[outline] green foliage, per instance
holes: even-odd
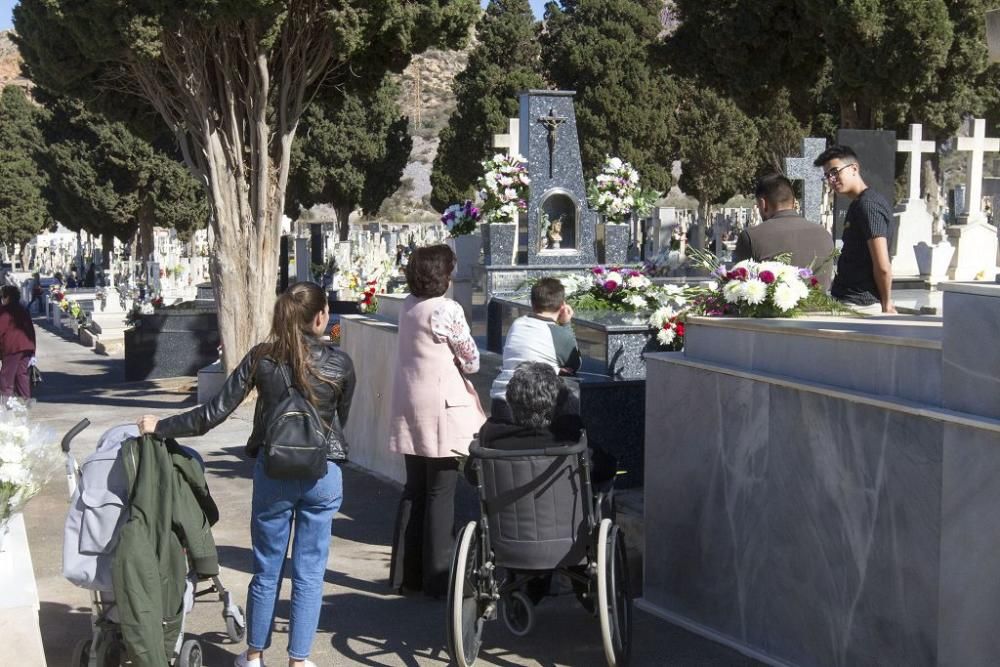
[[[690,86],[677,114],[677,122],[682,168],[680,187],[687,193],[697,198],[701,205],[703,221],[709,206],[722,202],[735,194],[749,191],[758,163],[758,131],[752,120],[738,108],[734,102],[717,94],[707,87]]]
[[[300,129],[300,140],[293,146],[292,165],[286,197],[286,211],[290,217],[297,217],[300,207],[309,208],[318,203],[332,203],[340,211],[346,211],[347,215],[360,204],[367,214],[376,212],[384,200],[398,188],[412,147],[412,140],[407,131],[408,118],[401,116],[397,101],[399,87],[385,76],[377,88],[367,91],[354,91],[316,103],[305,112]],[[346,238],[347,220],[346,215],[340,221],[341,238]]]
[[[24,243],[47,227],[51,222],[44,196],[47,185],[46,173],[37,165],[36,152],[42,141],[41,125],[46,115],[44,111],[29,100],[23,89],[15,86],[6,86],[0,94],[0,243]]]
[[[539,62],[538,28],[527,0],[491,0],[477,26],[479,43],[470,56],[467,67],[455,77],[456,108],[440,136],[440,143],[431,174],[432,191],[431,204],[441,212],[448,206],[474,196],[476,180],[481,172],[480,164],[494,152],[493,135],[508,132],[508,119],[519,116],[518,95],[521,91],[545,87]]]
[[[51,215],[71,229],[82,229],[94,234],[112,234],[125,242],[133,236],[141,220],[160,226],[174,228],[185,238],[195,231],[207,225],[209,211],[204,189],[178,161],[176,156],[155,147],[129,130],[123,123],[108,121],[102,116],[87,111],[78,103],[71,100],[42,96],[51,110],[44,125],[44,146],[40,151],[40,162],[49,176]]]
[[[676,153],[674,115],[670,112],[678,103],[676,86],[658,61],[661,0],[565,0],[559,5],[550,2],[546,9],[546,30],[542,37],[542,59],[548,68],[547,76],[557,88],[577,91],[575,106],[581,144],[581,156],[586,177],[591,179],[599,170],[606,155],[618,156],[634,165],[642,175],[644,183],[664,193],[672,186],[671,158]]]

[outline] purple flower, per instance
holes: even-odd
[[[766,284],[772,284],[777,279],[774,273],[768,270],[765,270],[760,272],[759,276],[758,276],[761,281]]]
[[[713,275],[721,279],[728,279],[729,273],[724,265],[720,265],[713,271]]]
[[[804,280],[808,280],[813,277],[813,272],[808,268],[800,268],[798,272],[799,277]]]
[[[603,288],[607,291],[610,292],[614,291],[618,289],[619,285],[616,281],[612,280],[608,280],[603,284]]]
[[[604,268],[600,266],[597,266],[592,269],[592,273],[595,275],[602,275],[606,272]]]

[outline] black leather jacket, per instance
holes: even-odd
[[[224,421],[243,401],[254,387],[258,391],[252,434],[244,449],[247,455],[254,459],[262,443],[272,406],[276,405],[285,393],[285,382],[271,358],[263,357],[254,369],[258,348],[254,348],[230,375],[218,395],[208,402],[181,414],[162,419],[157,424],[155,434],[165,438],[178,438],[202,435]],[[352,361],[346,353],[319,338],[310,338],[310,352],[314,366],[322,362],[317,371],[327,382],[311,377],[311,387],[317,399],[316,406],[320,416],[331,429],[327,459],[344,462],[348,457],[348,446],[343,431],[347,419],[356,381]]]

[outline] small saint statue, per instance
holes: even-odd
[[[561,230],[562,224],[562,215],[560,217],[552,221],[549,227],[547,234],[550,244],[550,249],[560,249],[560,245],[562,240]]]

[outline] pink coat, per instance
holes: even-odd
[[[469,446],[486,419],[475,390],[456,365],[454,355],[447,341],[438,339],[431,331],[431,316],[444,301],[443,297],[419,299],[411,295],[405,299],[400,311],[398,329],[398,360],[395,372],[391,412],[390,449],[394,452],[436,458],[455,456],[455,452],[467,455]]]

